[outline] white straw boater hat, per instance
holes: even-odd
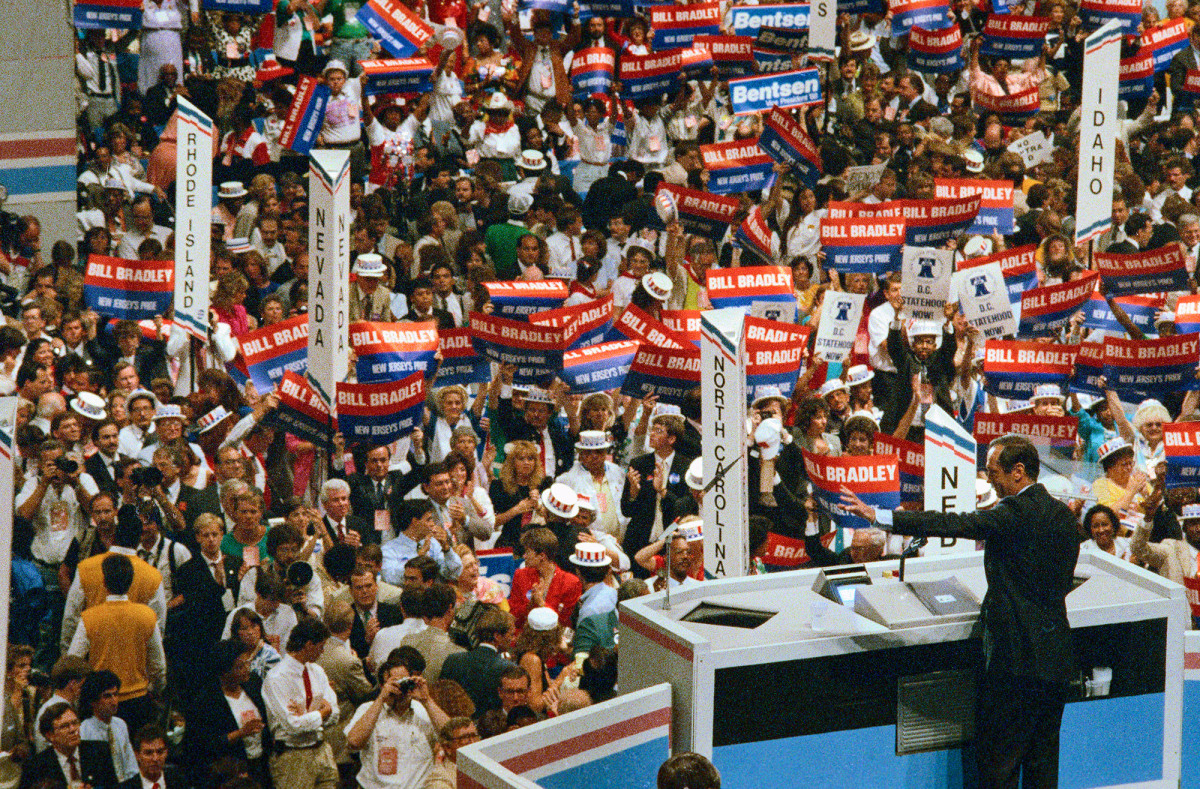
[[[1041,384],[1037,386],[1031,399],[1034,402],[1045,399],[1052,399],[1059,403],[1063,401],[1064,397],[1058,384],[1049,383],[1047,384]]]
[[[541,496],[541,503],[548,511],[562,518],[567,519],[573,518],[577,515],[579,510],[576,492],[569,486],[563,483],[553,483]]]
[[[606,431],[592,430],[587,430],[579,432],[578,441],[574,444],[576,450],[599,450],[611,448],[614,444],[609,438]]]
[[[1103,461],[1110,456],[1125,449],[1132,449],[1131,445],[1121,437],[1114,437],[1100,446],[1098,450],[1098,461]]]
[[[756,410],[763,404],[772,400],[779,400],[785,408],[790,401],[789,398],[785,397],[778,386],[770,385],[758,387],[757,396],[752,403],[752,409]]]
[[[220,183],[218,194],[218,199],[234,199],[246,196],[248,193],[241,181],[228,181]]]
[[[1200,519],[1200,504],[1187,504],[1189,505],[1184,505],[1180,519],[1184,521]]]
[[[874,378],[874,373],[868,365],[862,364],[849,367],[847,383],[851,387],[861,385],[870,381]]]
[[[226,246],[226,250],[232,254],[243,254],[254,250],[248,238],[242,237],[236,237],[230,239]]]
[[[568,560],[575,565],[586,567],[602,567],[611,565],[611,559],[602,544],[593,542],[580,542],[575,545],[574,554]]]
[[[551,406],[555,405],[555,401],[549,392],[539,387],[530,387],[525,398],[525,403],[543,403]]]
[[[97,395],[89,392],[81,392],[71,401],[71,408],[78,414],[90,420],[100,421],[106,418],[105,401]]]
[[[351,272],[356,276],[373,278],[386,276],[386,267],[381,256],[375,253],[363,253],[357,257]]]
[[[517,162],[517,166],[525,170],[532,171],[537,171],[544,170],[547,166],[546,158],[542,152],[531,149],[522,151],[520,158]]]
[[[184,416],[181,409],[178,405],[167,403],[158,406],[153,417],[154,421],[171,418],[184,420]]]
[[[207,432],[231,414],[222,406],[218,405],[200,418],[197,424],[197,428],[200,433]]]
[[[546,607],[539,607],[531,610],[527,616],[526,622],[531,629],[537,631],[549,631],[554,629],[559,623],[558,615],[553,609]]]
[[[665,301],[670,295],[673,288],[673,284],[669,276],[664,272],[659,271],[649,273],[643,276],[641,280],[642,287],[653,297],[660,301]]]

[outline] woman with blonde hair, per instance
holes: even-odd
[[[458,606],[477,601],[494,605],[507,613],[509,606],[505,592],[496,582],[481,575],[479,561],[473,550],[464,543],[458,543],[454,549],[461,559],[463,569],[455,580],[454,584]]]
[[[536,509],[541,490],[549,485],[551,481],[544,473],[543,465],[539,460],[538,448],[530,441],[515,440],[506,446],[506,456],[500,471],[490,487],[489,494],[496,512],[496,526],[501,532],[496,544],[497,548],[516,548],[519,544],[522,527],[529,523]]]

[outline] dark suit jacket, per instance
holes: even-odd
[[[210,513],[221,517],[222,513],[218,494],[215,488],[209,488],[199,489],[181,484],[179,495],[175,503],[184,519],[187,529],[191,531],[197,517],[203,513]]]
[[[374,529],[375,510],[389,510],[392,502],[406,494],[417,480],[411,475],[406,475],[398,471],[389,471],[384,480],[383,497],[379,496],[376,490],[376,482],[364,473],[358,473],[348,476],[347,481],[350,487],[350,497],[351,513],[366,522],[369,532],[375,535],[373,540],[378,541],[378,536]]]
[[[1168,68],[1171,86],[1177,93],[1185,82],[1187,71],[1200,68],[1195,52],[1190,42],[1172,58]]]
[[[631,460],[630,468],[638,471],[643,476],[637,497],[630,501],[628,497],[628,479],[623,488],[621,496],[621,513],[631,518],[623,542],[623,550],[627,553],[631,550],[635,553],[650,542],[650,533],[653,525],[657,500],[653,485],[655,462],[655,453],[647,453]],[[677,450],[668,473],[667,495],[664,496],[662,522],[665,528],[674,518],[674,500],[690,495],[685,480],[686,471],[693,458]],[[635,564],[634,573],[641,572],[645,578],[645,571]]]
[[[116,494],[120,492],[109,471],[98,451],[84,461],[84,469],[93,479],[100,490]],[[116,461],[126,457],[117,452]]]
[[[365,660],[370,650],[370,644],[366,641],[365,626],[361,614],[355,606],[354,611],[354,618],[349,642],[349,646],[359,658]],[[397,606],[381,602],[377,604],[376,613],[381,628],[401,624],[404,619],[402,610]]]
[[[184,777],[177,772],[173,766],[167,764],[157,784],[163,789],[190,789],[191,785]],[[141,775],[140,773],[118,784],[117,789],[142,789]]]
[[[360,517],[354,514],[347,514],[345,524],[347,529],[358,533],[362,544],[375,543],[380,542],[380,534],[374,529],[374,517],[373,511],[369,517]],[[331,521],[327,516],[323,516],[324,524],[335,544],[340,544],[337,534]]]
[[[182,665],[195,662],[198,656],[206,655],[220,639],[227,613],[223,598],[225,591],[230,590],[235,601],[239,585],[238,572],[241,562],[233,557],[222,555],[222,568],[224,572],[224,587],[215,581],[202,555],[197,550],[189,560],[178,567],[173,578],[173,591],[185,601],[168,612],[165,648],[170,665]],[[174,681],[190,689],[196,687],[208,678],[207,666],[198,670],[177,673]]]
[[[439,330],[447,330],[455,328],[455,324],[452,316],[448,311],[435,308],[431,308],[432,319],[436,321]],[[417,315],[414,311],[411,310],[400,319],[401,321],[416,322],[423,322],[429,320],[429,318],[423,318]]]
[[[1039,681],[1065,683],[1078,674],[1064,598],[1072,589],[1073,573],[1079,551],[1077,520],[1064,503],[1052,497],[1041,484],[1033,484],[1014,496],[1005,497],[991,510],[967,514],[895,511],[893,531],[901,534],[986,540],[984,565],[988,586],[981,613],[985,667],[988,671],[1035,678]]]
[[[183,751],[193,766],[193,777],[203,785],[208,785],[211,765],[222,757],[230,756],[240,760],[246,760],[245,749],[241,741],[230,743],[227,738],[228,734],[240,728],[241,723],[236,721],[217,682],[213,680],[203,685],[193,697],[187,711],[187,726],[185,730]],[[268,721],[261,693],[261,682],[253,673],[243,689],[257,708],[263,721]],[[271,747],[270,730],[268,726],[262,731],[264,752],[269,754]]]
[[[1112,244],[1106,251],[1113,254],[1132,254],[1140,251],[1138,247],[1133,243],[1127,240],[1123,240]]]
[[[474,703],[477,717],[492,709],[500,709],[501,705],[498,695],[499,677],[508,668],[515,664],[501,657],[496,650],[488,646],[481,645],[467,652],[454,654],[447,657],[443,664],[440,678],[453,680],[463,687]]]
[[[95,789],[113,789],[118,784],[109,747],[106,742],[94,741],[82,741],[78,750],[80,778]],[[68,786],[68,777],[63,772],[54,749],[48,748],[24,762],[19,786],[23,789],[39,784],[45,779],[49,779],[53,786]]]
[[[525,420],[524,415],[513,408],[511,399],[500,398],[498,412],[502,427],[509,440],[528,440],[539,446],[541,441],[539,432],[534,430]],[[574,440],[563,428],[556,416],[552,415],[547,426],[555,456],[555,477],[564,473],[574,465]]]

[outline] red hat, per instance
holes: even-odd
[[[255,77],[255,82],[261,84],[265,84],[273,80],[279,79],[294,74],[293,69],[279,65],[274,54],[270,54],[265,56],[263,63],[256,72]]]

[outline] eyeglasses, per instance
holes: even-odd
[[[451,742],[458,742],[468,740],[477,740],[481,738],[477,731],[472,730],[450,737]]]

